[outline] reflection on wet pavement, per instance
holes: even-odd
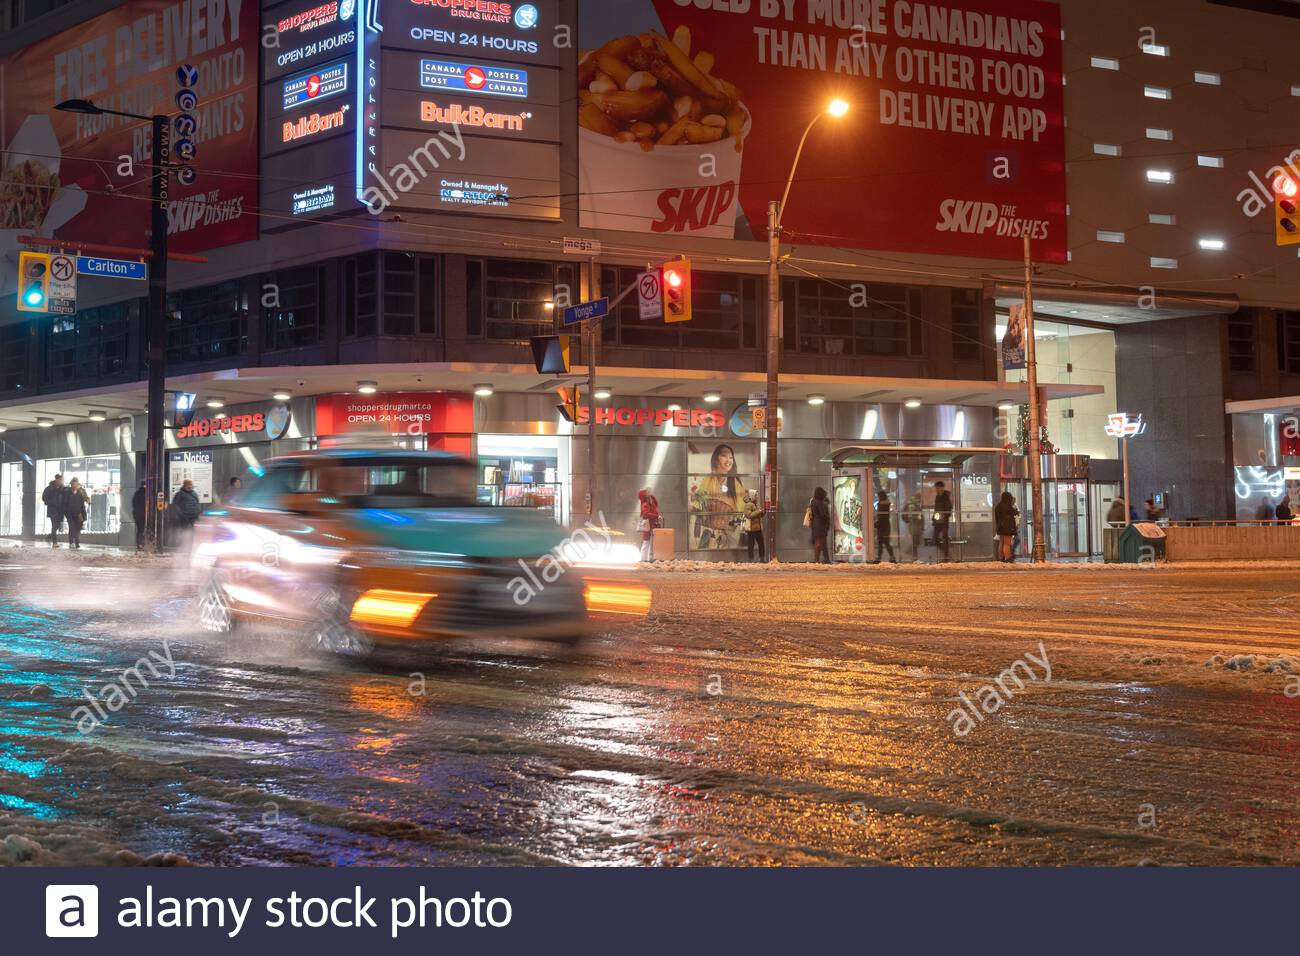
[[[894,574],[652,575],[656,606],[649,621],[608,631],[577,654],[527,647],[454,647],[411,667],[378,669],[311,657],[294,635],[254,631],[224,645],[202,638],[191,622],[184,584],[162,567],[81,567],[71,596],[34,562],[24,570],[0,557],[0,836],[19,832],[39,844],[22,862],[127,862],[165,852],[212,864],[971,864],[1294,863],[1300,788],[1295,779],[1300,701],[1285,692],[1288,672],[1235,674],[1204,666],[1214,652],[1300,657],[1290,580],[1283,572],[1150,572],[1121,579],[1085,574]],[[1052,654],[1053,680],[1028,685],[966,737],[954,736],[948,717],[962,692],[984,685],[1040,642]],[[151,674],[89,734],[78,734],[74,710],[91,703],[166,638],[176,673]]]

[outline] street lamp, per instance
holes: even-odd
[[[171,141],[169,118],[158,114],[147,116],[101,107],[86,99],[68,99],[56,105],[55,110],[86,115],[112,115],[150,123],[152,148],[149,291],[146,322],[148,387],[146,461],[146,501],[155,501],[155,507],[146,509],[146,527],[160,553],[163,549],[163,537],[159,525],[165,500],[163,469],[166,341],[166,301],[168,246],[167,204],[168,200],[168,171]]]
[[[842,119],[849,111],[849,102],[836,97],[811,119],[800,138],[782,198],[769,203],[768,213],[769,260],[768,289],[768,337],[766,413],[764,423],[766,433],[767,455],[768,506],[767,539],[769,560],[776,561],[779,497],[778,439],[779,431],[778,403],[780,346],[780,295],[779,278],[781,222],[804,147],[812,130],[824,115]]]

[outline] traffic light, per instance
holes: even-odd
[[[1300,221],[1296,216],[1300,197],[1300,185],[1295,177],[1286,172],[1279,172],[1273,182],[1275,204],[1276,244],[1282,246],[1300,243]]]
[[[50,253],[20,252],[18,268],[19,279],[17,305],[18,311],[46,313],[48,307],[48,296]]]
[[[550,336],[531,336],[531,344],[536,371],[540,374],[555,375],[569,373],[571,362],[571,335],[552,335]]]
[[[556,407],[564,419],[571,423],[577,423],[580,398],[580,389],[576,386],[572,388],[562,387],[556,389],[561,401]]]
[[[663,269],[664,321],[668,323],[690,321],[692,316],[691,268],[689,258],[682,257],[665,263]]]

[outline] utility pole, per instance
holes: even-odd
[[[1046,558],[1045,523],[1043,503],[1041,432],[1040,412],[1037,377],[1034,321],[1033,288],[1033,271],[1030,239],[1027,234],[1024,238],[1024,262],[1025,268],[1024,309],[1026,344],[1026,365],[1029,406],[1030,437],[1029,446],[1033,543],[1032,560],[1036,563],[1044,563]]]
[[[779,492],[778,443],[778,393],[780,350],[780,288],[779,284],[780,230],[779,223],[781,204],[772,200],[768,207],[768,228],[769,250],[768,273],[768,330],[766,411],[765,415],[767,486],[766,517],[767,553],[769,561],[777,561],[777,545]]]
[[[146,525],[152,535],[155,549],[161,553],[163,548],[162,516],[166,501],[164,428],[166,371],[166,306],[168,243],[168,221],[167,217],[171,145],[169,120],[166,116],[156,115],[151,118],[153,162],[151,182],[150,261],[147,333],[148,395],[148,419],[146,453]]]
[[[587,359],[588,379],[587,384],[589,408],[588,435],[588,465],[589,485],[587,514],[591,517],[597,514],[596,488],[597,484],[597,447],[596,400],[595,395],[598,340],[603,319],[589,319],[587,323]],[[587,300],[594,301],[600,297],[600,276],[595,257],[590,257],[589,262],[588,293]]]

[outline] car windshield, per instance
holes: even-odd
[[[458,460],[370,459],[334,463],[321,469],[319,491],[322,496],[337,499],[338,504],[347,507],[410,508],[435,507],[471,507],[476,505],[474,468],[469,464]]]

